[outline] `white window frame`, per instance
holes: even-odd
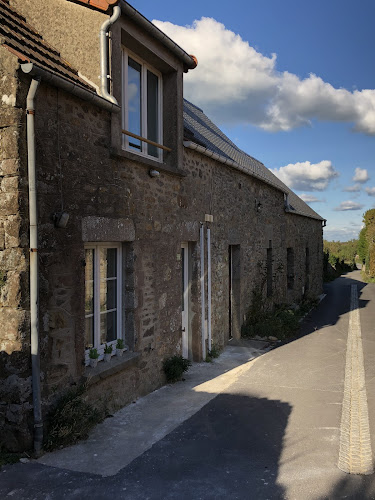
[[[147,69],[158,78],[158,136],[156,143],[163,144],[163,104],[162,99],[163,95],[162,86],[162,74],[149,65],[133,53],[123,47],[122,68],[122,125],[125,130],[129,131],[128,111],[128,97],[126,91],[128,79],[128,59],[129,57],[141,65],[141,123],[142,125],[141,136],[147,139],[147,86],[145,83],[147,80]],[[137,151],[129,146],[129,136],[122,134],[122,147],[126,150],[138,155],[143,156],[161,162],[163,161],[163,150],[157,147],[158,156],[156,157],[147,153],[148,144],[144,141],[141,141],[142,147],[142,151]]]
[[[93,243],[88,243],[84,245],[84,250],[95,249],[94,266],[94,343],[93,347],[97,348],[99,356],[98,361],[102,360],[104,357],[104,350],[105,344],[100,344],[100,283],[99,248],[116,248],[117,252],[117,285],[116,289],[117,293],[117,300],[116,304],[117,312],[117,335],[116,339],[107,343],[109,345],[113,345],[113,355],[115,351],[115,346],[118,338],[125,340],[125,334],[123,334],[122,313],[122,285],[123,281],[122,262],[122,245],[117,242],[97,242]],[[85,364],[89,365],[89,354],[90,348],[85,349]],[[85,281],[85,292],[86,290],[86,279]]]

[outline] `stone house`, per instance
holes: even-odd
[[[203,360],[213,343],[222,347],[232,338],[239,338],[254,288],[264,288],[265,301],[298,303],[305,296],[317,296],[322,290],[322,219],[263,165],[236,147],[195,104],[183,100],[183,73],[194,69],[197,62],[124,0],[0,0],[0,183],[0,401],[0,446],[13,450],[42,446],[43,422],[51,404],[71,385],[89,379],[89,397],[94,401],[105,398],[112,410],[164,384],[162,361],[177,353],[194,360]],[[129,347],[122,357],[113,356],[108,363],[102,361],[104,344],[115,345],[119,337]],[[100,355],[97,368],[89,367],[89,349],[95,347]]]

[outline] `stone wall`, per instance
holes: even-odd
[[[20,88],[17,76],[18,59],[0,46],[0,111],[0,322],[1,328],[0,347],[0,448],[4,446],[11,450],[16,450],[21,441],[27,448],[30,444],[29,420],[31,405],[31,383],[29,369],[29,348],[28,327],[29,323],[28,306],[28,237],[27,214],[26,152],[24,112],[22,108],[26,95]]]
[[[125,268],[124,307],[126,314],[126,341],[138,357],[101,377],[97,375],[88,393],[92,401],[107,400],[111,411],[164,384],[162,362],[167,357],[181,352],[181,242],[189,242],[190,265],[190,332],[193,358],[201,358],[200,261],[199,235],[201,224],[212,229],[212,336],[215,343],[221,346],[227,343],[229,328],[229,245],[235,246],[239,253],[238,294],[236,305],[237,323],[232,335],[237,336],[251,299],[252,290],[261,283],[260,269],[265,267],[268,247],[272,246],[274,263],[281,264],[273,285],[275,293],[271,301],[300,300],[303,290],[298,287],[287,297],[286,249],[289,245],[295,248],[295,273],[304,281],[306,246],[310,248],[310,272],[309,289],[312,295],[320,293],[321,275],[319,264],[321,245],[321,222],[285,213],[283,192],[191,150],[184,150],[183,174],[162,171],[158,178],[150,178],[148,164],[111,154],[111,118],[109,114],[62,91],[41,83],[36,102],[36,123],[40,266],[40,321],[42,388],[45,416],[53,402],[71,385],[94,373],[84,366],[84,243],[95,237],[93,231],[110,240],[116,238],[116,221],[122,221],[124,232],[118,233],[126,256]],[[20,152],[18,144],[12,152],[2,154],[2,189],[11,201],[7,212],[0,216],[2,234],[1,268],[6,272],[2,315],[11,339],[4,338],[6,355],[15,359],[19,352],[28,353],[27,297],[27,243],[27,203],[15,202],[18,192],[26,189],[26,171],[17,170],[18,157],[26,158],[25,151]],[[4,387],[20,386],[0,409],[7,414],[7,429],[14,437],[14,447],[31,444],[26,435],[30,413],[30,377],[28,357],[22,356],[19,367],[3,363]],[[70,214],[66,229],[54,227],[53,214],[63,210]],[[9,145],[25,143],[25,133],[19,142],[14,142],[12,132],[1,130],[10,135]],[[25,118],[21,115],[13,132],[24,129]],[[205,214],[213,215],[213,223],[205,223]],[[16,426],[26,430],[22,436],[16,436]],[[261,203],[263,210],[257,211],[257,203]],[[22,92],[29,86],[25,80]]]

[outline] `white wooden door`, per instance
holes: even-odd
[[[187,359],[189,354],[188,341],[188,319],[189,297],[189,290],[188,267],[189,262],[188,251],[188,243],[181,243],[181,253],[182,275],[182,356]]]

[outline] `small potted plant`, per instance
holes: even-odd
[[[104,351],[104,360],[105,362],[109,362],[111,358],[113,349],[112,345],[105,344]]]
[[[98,358],[99,358],[99,354],[96,348],[91,348],[89,352],[90,367],[94,368],[97,366]]]
[[[117,338],[116,349],[116,356],[122,357],[120,356],[122,356],[125,349],[125,344],[123,339],[119,338],[118,340]]]

